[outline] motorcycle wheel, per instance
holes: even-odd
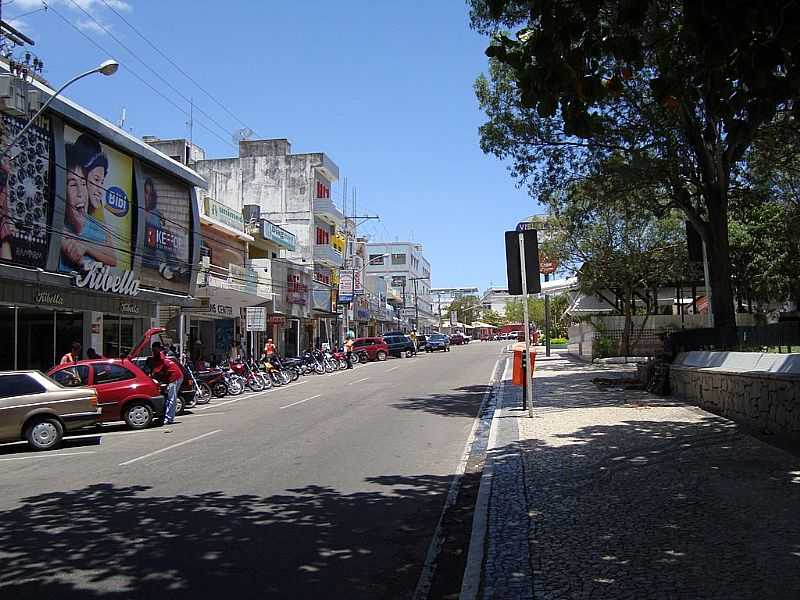
[[[196,406],[197,404],[197,394],[195,393],[191,400],[184,400],[184,409],[190,409]]]
[[[211,389],[211,391],[214,397],[221,398],[227,395],[228,391],[227,387],[224,382],[219,382],[215,383]]]
[[[283,382],[279,374],[276,370],[272,370],[269,374],[271,380],[274,386],[275,387],[279,387],[283,385]]]
[[[346,360],[342,359],[337,361],[337,366],[339,370],[343,370],[347,368],[347,364]]]
[[[360,361],[359,355],[356,353],[352,353],[351,356],[351,363],[354,365],[359,363]]]
[[[206,383],[200,383],[198,386],[198,391],[196,395],[197,404],[207,404],[211,400],[213,393],[211,387]]]
[[[290,373],[285,370],[281,370],[280,375],[282,382],[283,385],[288,385],[292,380]]]
[[[228,394],[235,396],[241,394],[243,391],[243,387],[241,383],[236,379],[231,379],[227,384],[227,390]]]
[[[247,381],[247,387],[249,387],[251,391],[258,393],[264,390],[263,384],[260,378],[254,375],[252,375]]]
[[[271,379],[266,373],[262,372],[259,375],[260,379],[262,382],[265,390],[271,389],[273,386]]]
[[[313,368],[315,373],[320,374],[324,374],[325,372],[325,368],[322,364],[318,363],[316,363]]]
[[[326,360],[323,365],[325,373],[332,373],[336,370],[333,364],[330,360]]]
[[[289,369],[290,376],[292,381],[297,381],[299,378],[301,373],[300,372],[297,367],[293,367]]]

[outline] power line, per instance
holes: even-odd
[[[182,107],[151,84],[129,66],[118,61],[120,65],[124,67],[141,82],[149,88],[155,93],[174,107],[181,113],[188,118],[190,115]],[[89,36],[58,11],[48,4],[48,10],[56,15],[107,56],[113,54]],[[236,149],[236,147],[230,140],[223,137],[203,123],[200,119],[195,119],[200,126],[226,144]]]
[[[161,81],[188,103],[193,103],[191,99],[186,96],[166,79],[142,59],[104,25],[99,21],[90,13],[74,0],[68,0],[89,18],[109,36],[121,46],[132,56]],[[196,107],[198,111],[228,135],[229,132],[227,128],[199,107]]]
[[[225,111],[230,116],[241,125],[246,128],[251,129],[225,105],[221,102],[199,83],[188,73],[152,42],[121,14],[105,0],[100,0],[106,7],[113,12],[140,37],[155,51],[167,61],[207,96]]]

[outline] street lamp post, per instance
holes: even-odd
[[[0,160],[6,157],[10,150],[25,133],[28,129],[61,92],[73,83],[92,74],[97,73],[107,76],[113,75],[119,68],[119,62],[112,60],[106,60],[97,67],[82,73],[69,80],[65,83],[52,94],[42,106],[24,126],[19,132],[6,146],[0,155]]]

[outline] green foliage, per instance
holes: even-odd
[[[551,345],[567,345],[568,343],[568,339],[560,337],[556,338],[551,338],[550,341]]]
[[[454,299],[449,306],[445,309],[443,317],[448,321],[452,312],[456,313],[458,322],[469,324],[479,319],[482,308],[478,297],[474,295],[467,295]]]
[[[480,320],[484,322],[494,326],[499,327],[507,323],[508,319],[504,316],[492,310],[484,310],[481,315]]]
[[[709,2],[591,0],[586,2],[563,2],[555,0],[470,0],[472,27],[494,37],[487,51],[490,60],[488,76],[481,76],[475,84],[476,94],[489,120],[480,129],[482,149],[510,162],[513,175],[528,186],[533,196],[541,199],[560,194],[582,179],[602,177],[618,191],[638,190],[632,199],[659,216],[677,206],[696,227],[707,244],[710,265],[713,307],[717,324],[726,329],[735,324],[731,283],[728,217],[729,189],[750,145],[774,124],[776,114],[800,111],[794,100],[800,93],[800,53],[795,51],[800,24],[800,5],[779,0],[724,0]]]
[[[598,335],[593,342],[593,356],[596,358],[602,358],[614,356],[616,350],[613,338],[602,335]]]
[[[540,298],[534,298],[528,297],[528,304],[529,318],[531,323],[543,328],[545,312],[544,300]],[[514,298],[507,303],[506,308],[506,318],[509,323],[522,323],[524,320],[524,306],[521,298]]]

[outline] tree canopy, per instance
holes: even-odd
[[[716,2],[680,2],[672,0],[470,0],[473,27],[494,37],[486,53],[490,58],[489,76],[476,81],[477,96],[489,119],[481,128],[481,148],[511,162],[514,175],[527,184],[537,199],[561,192],[579,179],[606,174],[619,185],[650,191],[640,199],[658,216],[677,206],[696,227],[706,244],[709,258],[713,310],[717,325],[729,334],[734,324],[728,220],[731,188],[740,184],[736,174],[753,142],[779,118],[794,119],[797,107],[794,101],[800,91],[800,5],[780,1],[720,0]]]

